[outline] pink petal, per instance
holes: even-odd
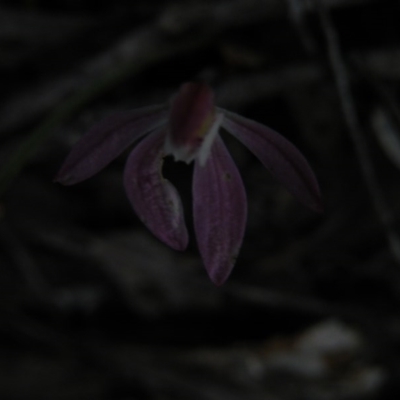
[[[55,180],[65,185],[71,185],[89,178],[96,174],[124,151],[131,144],[145,134],[165,123],[167,118],[167,111],[165,106],[151,106],[130,111],[117,113],[104,119],[89,130],[73,147],[61,168]]]
[[[221,126],[233,135],[254,153],[275,178],[279,180],[286,188],[291,193],[301,202],[305,205],[318,212],[322,212],[323,209],[319,187],[315,176],[307,161],[297,148],[281,135],[269,128],[261,124],[228,111],[223,110],[226,116]]]
[[[231,273],[242,243],[247,215],[247,201],[242,179],[232,159],[219,135],[215,141],[207,162],[203,167],[196,162],[194,172],[193,192],[194,202],[194,224],[199,248],[206,269],[213,283],[217,285],[222,285]]]
[[[151,232],[160,240],[172,248],[178,250],[184,250],[187,246],[188,240],[188,236],[184,220],[182,205],[179,195],[173,185],[162,176],[162,168],[163,146],[165,138],[165,128],[161,128],[144,139],[135,148],[128,158],[124,173],[124,185],[129,199],[138,216]]]

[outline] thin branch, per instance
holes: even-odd
[[[314,0],[327,45],[329,61],[332,69],[344,116],[350,135],[355,147],[356,152],[364,178],[374,206],[382,224],[384,226],[388,242],[392,253],[396,261],[400,264],[400,239],[393,227],[395,222],[394,216],[382,193],[374,166],[370,156],[367,144],[358,118],[354,99],[351,91],[349,73],[345,62],[342,55],[338,38],[328,13],[321,0]]]

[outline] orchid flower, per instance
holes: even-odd
[[[137,140],[148,134],[129,154],[124,173],[124,184],[129,200],[140,219],[157,238],[172,248],[181,251],[187,247],[188,237],[180,198],[175,188],[162,174],[163,157],[171,154],[176,161],[194,162],[193,195],[194,228],[200,253],[205,267],[212,282],[217,285],[223,284],[230,274],[242,244],[247,216],[247,202],[245,190],[238,170],[218,133],[221,127],[245,145],[280,182],[301,202],[315,211],[322,211],[320,191],[315,176],[303,155],[285,138],[273,130],[261,124],[215,106],[213,93],[208,85],[200,83],[185,83],[169,104],[142,108],[109,116],[91,129],[72,149],[61,168],[55,180],[65,185],[71,185],[92,177],[106,166]]]

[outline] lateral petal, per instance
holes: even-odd
[[[246,195],[242,180],[236,166],[233,161],[221,138],[218,135],[211,149],[211,153],[204,167],[195,162],[193,188],[194,216],[194,226],[200,253],[209,276],[215,285],[222,285],[231,273],[242,243],[247,215],[247,202]]]
[[[226,130],[234,136],[254,153],[275,178],[279,180],[286,188],[291,193],[301,202],[305,205],[318,212],[322,212],[323,208],[322,203],[321,196],[317,180],[311,168],[305,158],[296,147],[281,135],[269,128],[252,120],[243,117],[231,112],[224,110],[225,116],[222,125]]]
[[[145,134],[165,123],[167,119],[167,111],[165,106],[151,106],[114,114],[104,119],[91,128],[73,147],[63,164],[55,180],[65,185],[71,185],[87,179],[91,177],[108,165],[111,161],[117,157],[130,145]]]
[[[128,197],[132,205],[138,216],[150,231],[160,240],[175,250],[183,250],[187,247],[188,239],[188,235],[184,219],[183,210],[180,198],[174,186],[162,176],[163,148],[166,132],[166,128],[161,128],[144,139],[136,146],[128,158],[124,173],[124,185]]]

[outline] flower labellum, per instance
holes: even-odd
[[[222,121],[222,115],[217,115],[214,103],[214,95],[210,87],[204,84],[186,83],[181,88],[178,94],[172,101],[169,118],[169,129],[166,139],[165,148],[166,154],[170,154],[174,157],[176,161],[183,161],[189,163],[195,159],[199,149],[202,153],[201,164],[204,165],[212,143],[217,133]]]
[[[124,173],[124,184],[128,198],[139,218],[158,239],[174,249],[183,250],[187,247],[188,237],[180,197],[174,186],[162,176],[162,161],[165,156],[172,155],[176,161],[194,162],[193,197],[194,228],[200,253],[211,281],[218,286],[223,284],[231,273],[242,244],[247,216],[247,202],[245,190],[238,170],[218,133],[221,127],[234,136],[259,158],[262,163],[300,202],[318,212],[322,211],[321,196],[316,178],[308,163],[296,147],[278,133],[261,124],[215,106],[213,93],[210,87],[201,83],[185,83],[169,105],[154,106],[112,115],[93,127],[72,149],[55,180],[66,185],[75,184],[94,175],[105,167],[134,142],[148,134],[132,151],[128,158]]]

